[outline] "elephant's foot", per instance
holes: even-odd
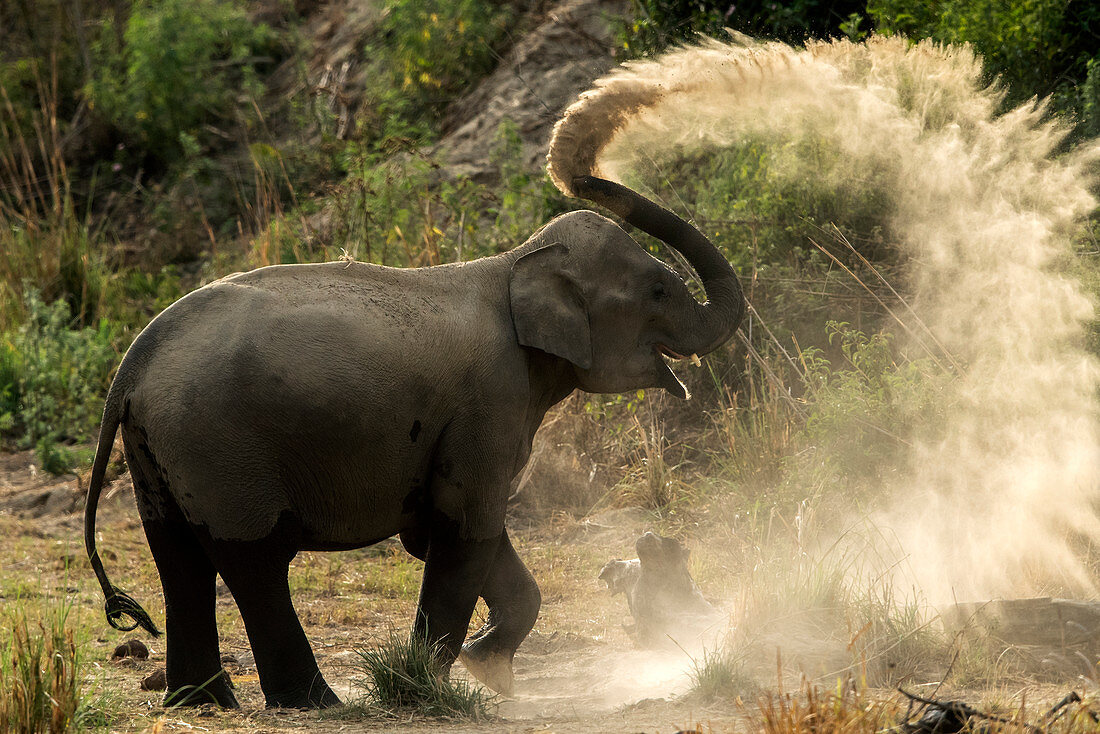
[[[313,680],[311,685],[287,690],[269,692],[265,690],[266,707],[273,708],[317,709],[333,707],[342,705],[341,701],[319,674]]]
[[[514,688],[514,674],[512,666],[512,655],[493,649],[489,646],[477,644],[482,640],[478,639],[464,645],[460,654],[459,658],[471,674],[490,689],[507,696],[512,695]]]
[[[232,689],[232,683],[227,672],[222,670],[210,678],[200,683],[191,685],[183,685],[169,690],[166,694],[164,700],[164,707],[191,706],[196,706],[213,703],[225,708],[235,709],[240,707]]]

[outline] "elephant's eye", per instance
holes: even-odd
[[[663,283],[656,283],[651,289],[651,298],[655,301],[663,300],[668,295],[666,287]]]

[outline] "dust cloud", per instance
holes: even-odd
[[[778,175],[815,177],[824,184],[862,181],[880,189],[893,240],[908,262],[907,318],[923,347],[934,351],[953,373],[938,398],[941,410],[936,424],[919,427],[911,447],[898,449],[896,479],[882,491],[889,500],[869,518],[901,551],[891,564],[931,602],[1056,593],[1096,594],[1097,585],[1082,559],[1081,547],[1099,537],[1098,499],[1097,360],[1085,350],[1085,325],[1093,316],[1093,304],[1080,283],[1069,277],[1076,225],[1097,205],[1088,188],[1095,181],[1100,145],[1080,145],[1068,153],[1057,151],[1068,129],[1044,117],[1044,105],[1035,102],[1001,114],[1002,93],[982,81],[981,64],[970,49],[876,37],[864,42],[818,42],[801,49],[740,38],[728,43],[709,41],[648,61],[630,63],[596,83],[558,122],[549,158],[550,177],[566,193],[573,177],[591,172],[646,190],[663,154],[728,147],[748,139],[769,139],[779,151],[786,142],[821,141],[840,154],[825,164],[790,154]]]

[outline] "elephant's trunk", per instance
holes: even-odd
[[[736,274],[722,253],[696,228],[673,213],[632,190],[614,182],[591,176],[573,178],[572,189],[575,194],[605,207],[632,225],[676,249],[685,256],[701,278],[708,301],[698,305],[698,319],[680,335],[682,341],[673,346],[682,354],[705,354],[715,349],[731,337],[742,321],[746,308],[743,292]]]

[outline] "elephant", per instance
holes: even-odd
[[[96,548],[95,514],[116,432],[120,431],[141,522],[161,580],[165,604],[167,690],[163,703],[239,705],[220,662],[215,612],[215,578],[220,575],[241,613],[267,706],[306,708],[339,705],[339,699],[324,680],[293,606],[288,585],[288,566],[298,552],[361,548],[394,536],[425,565],[412,634],[434,646],[446,671],[457,657],[487,686],[506,693],[513,689],[512,657],[536,621],[542,599],[537,584],[513,548],[504,524],[510,483],[529,458],[533,437],[548,409],[576,390],[611,393],[659,386],[682,399],[688,396],[668,362],[711,352],[732,336],[746,309],[740,283],[728,261],[697,228],[625,186],[593,176],[577,176],[572,191],[681,251],[699,275],[708,301],[699,303],[675,271],[649,254],[612,220],[586,209],[555,217],[514,250],[463,263],[404,269],[351,261],[270,266],[221,278],[184,296],[153,319],[126,352],[109,389],[88,490],[84,526],[86,549],[106,600],[106,618],[115,629],[159,631],[140,604],[110,583]],[[468,642],[464,639],[479,596],[489,608],[486,623]]]

